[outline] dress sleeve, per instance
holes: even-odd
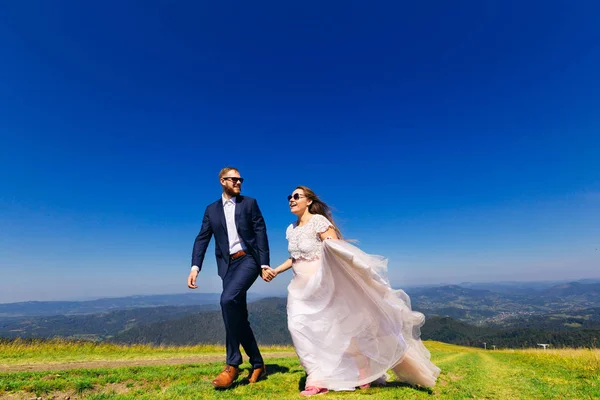
[[[330,227],[333,227],[333,224],[325,217],[319,214],[318,214],[313,217],[314,220],[315,218],[315,224],[314,226],[317,233],[323,233],[327,231]]]

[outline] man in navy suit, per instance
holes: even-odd
[[[252,367],[248,382],[253,383],[267,375],[265,365],[249,323],[246,299],[248,290],[255,281],[263,269],[269,268],[269,249],[265,222],[255,199],[240,195],[243,179],[236,168],[227,167],[221,170],[219,177],[223,192],[221,198],[206,207],[200,231],[194,243],[192,257],[192,269],[188,278],[188,288],[197,289],[196,280],[202,265],[206,250],[212,236],[215,236],[215,253],[219,275],[224,283],[220,302],[226,333],[226,368],[211,382],[215,388],[222,389],[230,387],[237,378],[242,360],[240,345],[244,348]]]

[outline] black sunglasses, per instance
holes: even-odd
[[[227,180],[231,180],[234,184],[238,182],[241,184],[244,180],[244,178],[239,177],[225,177],[221,179]]]
[[[290,200],[291,202],[292,198],[297,201],[298,200],[301,198],[305,198],[307,196],[302,196],[297,193],[294,193],[296,194],[286,196],[289,202]]]

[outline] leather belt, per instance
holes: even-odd
[[[241,250],[235,253],[230,255],[230,259],[232,260],[236,260],[236,259],[246,255],[246,252],[243,250]]]

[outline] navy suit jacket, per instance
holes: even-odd
[[[236,197],[235,216],[235,223],[238,234],[246,246],[246,251],[255,261],[257,265],[257,272],[260,272],[260,265],[270,265],[269,248],[265,222],[255,199],[241,195]],[[213,234],[215,238],[215,252],[219,277],[223,278],[227,272],[229,261],[229,242],[226,221],[221,197],[217,201],[206,207],[200,231],[194,243],[192,258],[192,265],[196,265],[201,269],[207,247]]]

